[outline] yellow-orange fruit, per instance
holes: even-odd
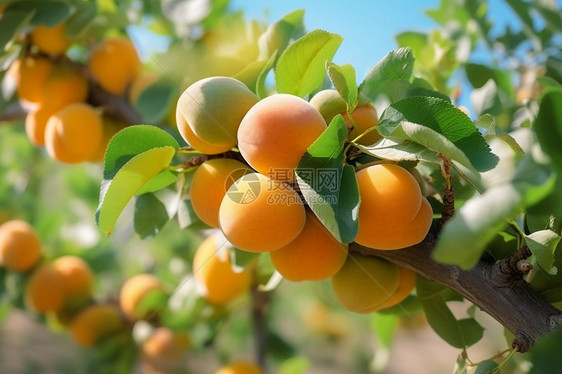
[[[81,72],[69,64],[59,63],[50,74],[47,79],[44,86],[44,96],[43,105],[51,108],[57,111],[73,103],[83,102],[87,99],[89,87],[87,77]]]
[[[148,366],[149,370],[160,373],[173,373],[183,366],[184,357],[190,343],[189,336],[184,332],[176,332],[164,327],[160,327],[155,329],[149,337],[143,343],[141,349],[141,359],[143,364]]]
[[[0,265],[8,269],[19,272],[24,272],[29,270],[37,264],[41,257],[41,245],[40,240],[34,229],[26,222],[18,220],[11,220],[0,225]]]
[[[52,158],[65,163],[79,163],[91,159],[97,153],[103,138],[103,126],[101,118],[93,107],[84,103],[75,103],[67,106],[52,116],[48,121],[45,132],[45,145],[48,153]]]
[[[359,209],[359,230],[355,242],[368,247],[379,249],[398,249],[407,247],[418,243],[424,239],[430,227],[432,219],[432,212],[431,207],[427,201],[421,194],[421,190],[415,178],[406,170],[398,165],[390,164],[380,164],[367,167],[358,171],[356,175],[361,199],[361,205]]]
[[[346,260],[348,249],[347,245],[342,244],[333,237],[319,220],[313,212],[307,211],[306,221],[303,229],[299,235],[291,242],[287,245],[270,253],[272,262],[277,271],[285,278],[293,281],[316,280],[320,280],[332,277],[343,265]]]
[[[310,100],[310,104],[314,106],[322,115],[326,123],[330,123],[334,117],[338,114],[342,115],[350,132],[348,138],[351,141],[368,129],[378,125],[378,116],[376,110],[367,97],[361,94],[359,96],[357,105],[351,114],[352,122],[347,113],[347,105],[344,100],[336,90],[332,89],[327,89],[319,92]],[[382,137],[375,131],[371,131],[367,134],[358,140],[359,144],[368,145],[372,144]]]
[[[32,57],[25,57],[18,61],[17,69],[15,69],[16,92],[22,104],[28,107],[32,107],[34,105],[41,104],[44,100],[45,93],[44,88],[50,73],[54,70],[54,65],[49,59],[41,57],[34,58]]]
[[[56,111],[49,107],[45,106],[40,106],[37,110],[33,110],[28,112],[25,118],[25,128],[27,136],[31,143],[35,146],[44,146],[45,142],[45,131],[47,123],[49,119]]]
[[[379,310],[391,307],[403,301],[412,291],[415,287],[416,283],[416,273],[413,271],[404,267],[399,266],[399,282],[398,287],[391,297],[376,308],[376,310]]]
[[[332,288],[337,299],[347,310],[359,313],[369,313],[386,301],[395,293],[398,287],[400,274],[398,267],[384,259],[356,254],[349,254],[348,259],[340,270],[332,279]]]
[[[247,361],[235,361],[219,369],[215,374],[264,374],[263,370],[257,365],[251,362]]]
[[[117,307],[110,305],[91,305],[80,312],[72,321],[70,328],[74,340],[81,345],[87,347],[91,347],[105,338],[120,331],[125,326]]]
[[[251,252],[269,252],[280,248],[288,244],[297,237],[303,229],[306,217],[305,209],[299,195],[286,183],[273,180],[259,173],[250,173],[237,180],[229,189],[221,204],[219,211],[219,219],[220,227],[228,240],[236,247]]]
[[[194,174],[190,186],[190,197],[193,208],[198,217],[205,223],[213,227],[219,227],[219,211],[220,205],[228,189],[234,182],[245,174],[253,172],[248,166],[234,159],[226,159],[222,158],[209,160],[200,165]]]
[[[218,146],[205,142],[196,136],[191,129],[185,120],[184,115],[176,108],[176,125],[182,136],[187,143],[193,148],[198,151],[208,155],[223,153],[231,148],[226,149],[222,146]]]
[[[139,274],[128,279],[121,288],[120,297],[120,304],[123,312],[130,320],[140,320],[148,318],[154,312],[151,310],[145,310],[146,305],[143,305],[147,297],[151,297],[155,293],[166,293],[165,287],[156,276],[149,274]]]
[[[189,86],[182,94],[178,100],[176,112],[178,129],[186,141],[190,142],[191,133],[204,143],[211,144],[224,152],[229,150],[237,144],[237,133],[240,123],[250,108],[258,102],[258,97],[241,82],[231,77],[210,77],[198,81]],[[208,153],[206,149],[195,148],[204,153]],[[189,130],[184,127],[188,126]]]
[[[193,260],[193,273],[196,280],[203,290],[203,297],[212,304],[221,305],[227,303],[245,292],[249,289],[251,280],[249,271],[245,269],[235,270],[230,260],[230,252],[232,248],[225,239],[218,235],[214,235],[205,239],[198,248]]]
[[[134,46],[130,40],[125,38],[109,38],[104,40],[95,47],[91,54],[88,65],[93,76],[102,88],[115,95],[120,95],[124,94],[126,90],[140,70],[141,66],[141,62]]]
[[[71,39],[65,35],[65,23],[63,22],[53,27],[39,26],[35,27],[31,32],[31,37],[33,44],[37,45],[42,52],[53,55],[63,54],[71,44]]]
[[[129,102],[133,105],[137,104],[138,99],[144,90],[145,90],[151,85],[157,81],[159,77],[156,73],[152,72],[143,72],[134,78],[131,84],[129,91]]]
[[[26,300],[30,307],[39,312],[57,311],[62,307],[65,300],[65,290],[64,277],[50,265],[43,265],[34,271],[29,280],[26,289]]]
[[[243,119],[238,130],[238,147],[245,160],[257,171],[270,177],[288,181],[294,181],[294,171],[306,150],[322,133],[327,128],[326,123],[321,115],[314,107],[304,100],[298,97],[286,94],[276,94],[262,100],[251,108]]]
[[[78,298],[82,299],[91,296],[93,285],[93,274],[88,264],[82,259],[76,256],[68,255],[56,259],[52,264],[53,268],[61,274],[64,279],[66,299]]]

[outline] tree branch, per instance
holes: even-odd
[[[456,266],[440,264],[431,259],[431,254],[435,241],[431,235],[421,243],[404,249],[389,251],[371,249],[354,243],[350,244],[350,250],[366,255],[379,257],[412,270],[426,278],[446,286],[460,294],[490,315],[515,335],[512,346],[522,352],[527,352],[538,339],[562,325],[562,312],[540,298],[523,278],[523,273],[528,270],[524,258],[511,258],[494,264],[481,261],[470,270],[463,270]],[[526,257],[525,253],[517,252],[514,257]]]

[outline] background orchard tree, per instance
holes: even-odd
[[[342,348],[331,342],[352,331],[358,333],[357,345],[344,350],[352,363],[330,362],[340,372],[383,372],[399,321],[426,320],[436,334],[460,353],[451,367],[455,373],[550,373],[562,369],[559,352],[562,333],[560,254],[562,227],[562,98],[561,11],[554,1],[505,0],[520,27],[496,32],[485,0],[449,0],[426,12],[440,27],[430,32],[405,31],[397,36],[398,49],[389,52],[363,79],[351,64],[336,65],[331,61],[344,39],[329,29],[305,31],[305,12],[297,9],[268,26],[231,11],[226,1],[159,1],[0,0],[0,67],[1,71],[0,122],[0,319],[17,308],[85,349],[78,350],[82,363],[52,364],[56,372],[159,373],[299,373],[327,370],[320,362]],[[477,363],[470,348],[483,338],[482,314],[491,315],[505,330],[505,343]],[[301,326],[300,340],[285,337],[287,325]],[[470,109],[459,106],[470,94]],[[324,338],[308,341],[314,330]],[[376,339],[375,354],[367,345]],[[475,63],[475,54],[487,57]]]

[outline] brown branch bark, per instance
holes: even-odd
[[[265,292],[260,291],[257,284],[253,284],[251,289],[252,297],[252,319],[254,331],[255,359],[259,366],[265,370],[267,345],[267,333],[266,310],[267,305],[269,302],[269,294]]]
[[[516,336],[512,346],[522,352],[527,352],[538,339],[562,325],[562,312],[540,298],[523,278],[523,273],[528,270],[528,266],[520,266],[525,263],[523,258],[513,258],[493,264],[481,261],[473,268],[469,270],[463,270],[456,266],[440,264],[431,259],[431,254],[435,241],[429,237],[421,243],[405,249],[390,251],[376,250],[361,246],[356,243],[350,244],[350,250],[366,255],[384,258],[396,264],[410,269],[430,280],[437,282],[450,288],[463,296],[494,318]],[[519,253],[513,256],[525,257],[524,253]]]

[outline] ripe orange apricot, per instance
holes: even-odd
[[[376,310],[379,310],[391,307],[403,301],[412,291],[415,288],[417,276],[415,272],[407,268],[398,265],[400,275],[399,276],[399,282],[398,287],[391,297],[376,308]]]
[[[58,311],[62,307],[65,300],[65,287],[64,278],[52,265],[43,265],[33,272],[28,282],[26,289],[26,300],[30,307],[38,312]]]
[[[129,91],[129,102],[131,105],[135,105],[143,91],[147,89],[151,85],[157,81],[159,77],[156,73],[152,72],[143,72],[134,78],[131,84]]]
[[[31,143],[35,146],[44,146],[45,142],[45,130],[49,119],[56,111],[51,108],[47,106],[41,106],[36,110],[32,110],[28,112],[25,118],[25,128],[27,136]]]
[[[319,92],[310,100],[310,104],[314,106],[322,115],[326,123],[330,123],[334,117],[338,114],[342,115],[350,132],[348,138],[351,141],[368,129],[378,125],[378,116],[376,110],[367,97],[363,95],[359,95],[358,101],[357,105],[351,114],[351,121],[347,112],[347,106],[344,100],[336,90],[332,89],[327,89]],[[358,143],[365,145],[371,145],[381,138],[377,131],[372,131],[367,134],[358,140]]]
[[[112,305],[103,305],[95,304],[84,309],[75,317],[71,323],[70,330],[75,341],[79,344],[85,347],[89,347],[93,346],[102,340],[118,332],[123,329],[124,323],[119,312],[118,308]]]
[[[147,299],[157,293],[162,294],[166,293],[165,287],[156,276],[149,274],[139,274],[128,279],[123,285],[120,292],[120,302],[121,308],[126,317],[132,320],[142,320],[150,317],[153,312],[152,310],[147,310],[146,305],[143,305]]]
[[[93,107],[88,104],[82,103],[75,103],[67,106],[52,116],[48,121],[45,132],[45,145],[48,153],[52,158],[61,162],[73,164],[89,160],[97,153],[103,138],[103,126],[101,118]]]
[[[258,97],[241,82],[233,78],[227,77],[210,77],[198,81],[189,86],[182,94],[178,100],[176,112],[178,130],[185,139],[200,152],[207,153],[206,149],[198,149],[193,142],[192,134],[204,144],[207,143],[224,152],[229,150],[237,144],[237,133],[240,123],[250,108],[258,102]]]
[[[92,293],[93,283],[94,280],[92,271],[87,263],[82,259],[76,256],[67,255],[57,258],[52,264],[53,268],[63,276],[65,287],[65,295],[67,300],[72,299],[82,299],[90,297]]]
[[[164,327],[160,327],[155,329],[149,337],[143,343],[141,349],[141,359],[143,364],[148,366],[149,370],[160,373],[174,373],[183,365],[184,357],[190,342],[189,336],[184,332],[176,332]]]
[[[123,95],[133,80],[139,73],[141,66],[141,62],[133,43],[128,39],[122,37],[105,39],[94,48],[91,54],[88,64],[90,71],[97,82],[107,91],[115,95]]]
[[[251,108],[243,119],[238,130],[238,147],[245,160],[256,170],[265,175],[275,178],[282,175],[280,179],[290,182],[294,180],[294,171],[306,150],[319,136],[327,128],[326,123],[319,112],[306,101],[296,96],[285,94],[276,94],[262,100]]]
[[[45,97],[44,87],[50,74],[54,70],[54,65],[49,59],[41,57],[24,57],[16,63],[18,64],[14,74],[16,85],[16,91],[21,103],[27,107],[32,107],[43,102]]]
[[[291,242],[287,245],[270,253],[271,259],[273,264],[276,269],[283,277],[292,281],[315,280],[320,280],[332,277],[343,265],[347,257],[348,247],[335,239],[318,219],[313,212],[307,210],[306,221],[304,227],[300,234]]]
[[[21,272],[25,272],[29,270],[37,264],[41,257],[41,245],[40,240],[34,229],[26,222],[19,220],[11,220],[0,225],[0,265],[10,270]]]
[[[249,289],[251,280],[249,271],[246,269],[235,270],[230,260],[231,245],[220,235],[212,235],[205,239],[198,248],[193,259],[193,274],[198,284],[202,289],[204,298],[211,303],[217,305],[225,304],[234,299]]]
[[[58,55],[63,53],[71,44],[71,39],[65,35],[65,23],[63,22],[53,27],[43,26],[36,26],[31,32],[31,39],[33,44],[37,45],[42,52],[53,55]]]
[[[219,219],[220,227],[228,240],[237,248],[252,252],[269,252],[280,248],[288,244],[298,236],[304,227],[306,216],[304,206],[297,192],[284,182],[273,180],[259,173],[249,173],[239,179],[230,187],[219,208]]]
[[[360,244],[374,249],[398,249],[407,247],[418,243],[424,239],[430,227],[432,219],[432,212],[431,207],[427,201],[421,194],[421,190],[415,178],[406,170],[398,165],[390,164],[371,165],[361,170],[356,173],[361,200],[359,211],[359,230],[355,241]]]
[[[191,129],[185,120],[184,115],[176,108],[176,124],[177,128],[184,139],[191,147],[200,152],[211,155],[216,154],[223,153],[231,148],[225,150],[225,147],[211,144],[205,142],[196,136]]]
[[[338,273],[332,279],[332,288],[337,299],[347,310],[359,313],[369,313],[385,302],[396,292],[399,283],[400,273],[397,266],[383,259],[375,257],[371,257],[350,253],[345,263]]]
[[[254,363],[247,361],[235,361],[219,369],[215,374],[264,374],[263,370],[259,366]]]
[[[44,96],[43,105],[58,111],[68,105],[74,103],[82,102],[86,101],[88,95],[89,85],[87,77],[81,72],[69,64],[59,63],[55,67],[46,80],[44,87]]]
[[[219,211],[220,205],[228,189],[234,182],[245,174],[253,172],[248,166],[239,161],[233,159],[219,158],[209,160],[200,165],[194,174],[190,186],[190,197],[193,208],[198,217],[205,223],[213,227],[219,227]]]

